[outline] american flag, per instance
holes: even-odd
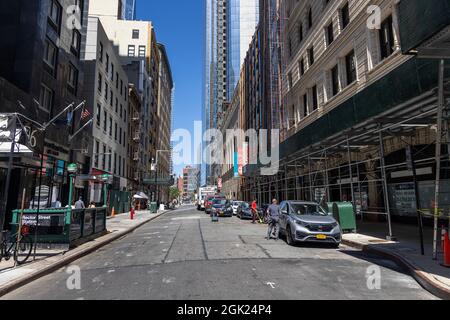
[[[91,113],[85,108],[84,107],[81,115],[81,120],[83,120],[83,121],[90,117],[91,115]]]

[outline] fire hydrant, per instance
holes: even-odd
[[[135,212],[134,208],[132,207],[130,212],[130,216],[131,220],[134,220]]]

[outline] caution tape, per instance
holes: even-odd
[[[431,210],[418,210],[418,211],[421,215],[429,217],[442,219],[446,219],[450,220],[450,216],[448,214],[444,214],[444,209],[439,209],[438,212],[438,214],[431,213]]]

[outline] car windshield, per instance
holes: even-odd
[[[242,203],[241,206],[243,209],[246,209],[250,207],[251,206],[247,203]]]
[[[213,202],[214,205],[226,205],[226,202],[228,202],[224,199],[215,199]]]
[[[290,204],[291,209],[294,214],[299,215],[306,215],[327,216],[327,213],[319,205],[311,204],[307,204],[293,203],[295,204]]]

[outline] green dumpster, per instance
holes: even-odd
[[[157,214],[157,202],[151,202],[150,205],[150,212],[155,214],[156,212]]]
[[[340,225],[344,233],[352,233],[356,232],[356,217],[353,204],[349,202],[337,202],[333,204],[333,215]]]

